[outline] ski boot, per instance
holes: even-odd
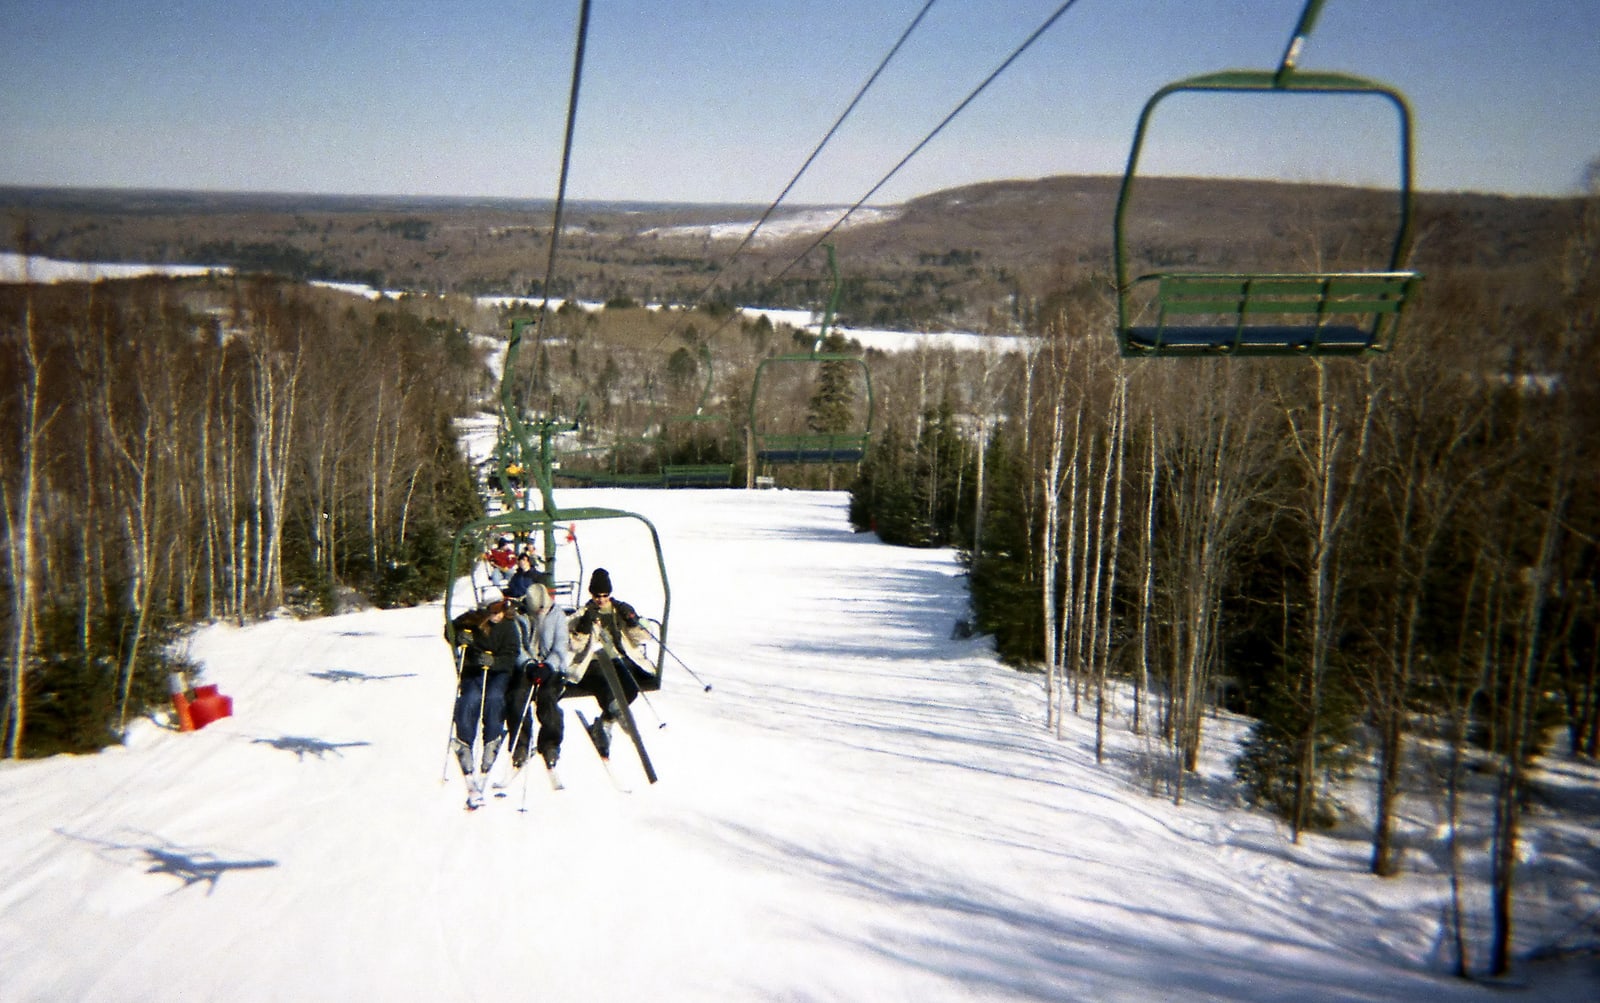
[[[486,742],[483,749],[481,770],[486,777],[496,760],[501,747],[504,741],[503,735]]]
[[[483,774],[467,773],[465,779],[467,788],[466,809],[470,811],[475,810],[483,805],[485,797],[484,788],[487,777]]]
[[[450,744],[451,749],[455,756],[463,776],[469,777],[473,774],[472,746],[456,737],[452,737]]]
[[[601,758],[608,759],[610,750],[610,742],[611,720],[603,715],[588,726],[589,736]]]

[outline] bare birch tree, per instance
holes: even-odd
[[[1296,510],[1305,527],[1309,621],[1304,630],[1304,661],[1299,674],[1299,699],[1303,722],[1294,777],[1295,786],[1291,828],[1295,842],[1309,825],[1319,792],[1319,753],[1324,737],[1324,700],[1343,581],[1339,565],[1339,544],[1348,525],[1367,460],[1371,419],[1377,395],[1369,367],[1362,367],[1350,397],[1338,397],[1331,383],[1329,362],[1313,359],[1314,388],[1311,402],[1288,400],[1282,405],[1293,454],[1300,466],[1304,482]],[[1354,417],[1345,413],[1353,405]]]
[[[1197,768],[1205,706],[1210,698],[1220,656],[1218,643],[1223,604],[1232,569],[1250,534],[1260,532],[1269,501],[1263,498],[1271,468],[1267,458],[1275,451],[1275,438],[1265,425],[1264,399],[1257,381],[1258,368],[1223,359],[1173,373],[1173,383],[1162,388],[1161,421],[1166,430],[1160,438],[1168,513],[1158,553],[1162,573],[1157,576],[1158,606],[1165,612],[1168,710],[1164,724],[1174,757],[1172,792],[1176,802],[1184,798],[1185,774]]]
[[[31,297],[25,305],[21,329],[9,332],[7,353],[17,360],[18,387],[12,399],[8,424],[15,430],[16,452],[0,447],[0,461],[12,469],[0,469],[0,512],[4,512],[7,565],[10,582],[10,636],[7,640],[7,694],[4,741],[6,759],[20,757],[26,728],[28,672],[34,653],[36,619],[41,588],[41,545],[38,522],[42,456],[50,427],[62,406],[58,403],[46,405],[42,391],[45,347],[37,330]]]
[[[1422,651],[1420,645],[1425,602],[1431,591],[1440,551],[1462,502],[1481,487],[1492,466],[1467,446],[1486,421],[1486,396],[1471,397],[1454,369],[1439,365],[1431,348],[1408,348],[1385,368],[1389,404],[1377,412],[1374,428],[1376,452],[1374,494],[1381,502],[1380,529],[1369,535],[1384,587],[1370,607],[1383,613],[1371,629],[1377,639],[1375,656],[1361,676],[1368,709],[1377,733],[1377,784],[1370,870],[1381,877],[1399,873],[1399,858],[1394,845],[1395,821],[1401,794],[1410,719]],[[1405,344],[1417,346],[1421,339],[1414,337]]]

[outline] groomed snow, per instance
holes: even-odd
[[[952,552],[889,548],[847,527],[844,494],[776,491],[560,491],[562,505],[608,504],[645,513],[660,531],[672,580],[668,645],[714,689],[708,692],[670,659],[664,689],[634,706],[661,782],[647,785],[624,744],[614,758],[631,794],[613,788],[569,713],[561,793],[536,776],[474,814],[462,811],[463,784],[444,756],[454,681],[437,606],[203,629],[190,651],[235,705],[235,715],[189,735],[141,722],[126,745],[97,755],[0,764],[0,1000],[18,1001],[894,1000],[1503,1001],[1506,991],[1448,978],[1436,837],[1409,852],[1407,876],[1383,882],[1364,873],[1368,848],[1361,832],[1309,836],[1297,847],[1274,820],[1238,805],[1226,762],[1240,722],[1210,720],[1205,760],[1184,807],[1147,794],[1139,774],[1145,742],[1114,721],[1104,765],[1095,765],[1091,721],[1072,717],[1061,740],[1045,732],[1039,678],[999,666],[986,639],[950,641],[952,624],[965,614],[965,586]],[[1596,906],[1595,820],[1531,816],[1519,931],[1525,944],[1550,943]],[[640,523],[621,520],[577,527],[585,564],[610,569],[618,595],[656,613],[664,602]],[[1517,1000],[1595,999],[1594,960],[1519,967]],[[1482,886],[1472,896],[1475,948],[1485,948]],[[1594,771],[1580,776],[1593,806]]]

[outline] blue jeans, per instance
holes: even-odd
[[[457,738],[468,746],[473,745],[481,718],[483,737],[486,744],[503,734],[505,722],[504,704],[511,673],[507,671],[496,671],[479,668],[465,668],[463,672],[455,710],[455,726]]]

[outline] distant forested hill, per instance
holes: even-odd
[[[0,246],[70,260],[221,265],[293,278],[363,282],[379,288],[445,293],[528,295],[543,293],[552,205],[544,200],[226,193],[0,187],[0,207],[7,219]],[[1047,294],[1067,271],[1094,281],[1110,272],[1111,224],[1120,179],[1113,177],[1055,177],[985,183],[934,193],[873,213],[870,220],[832,233],[845,283],[840,317],[857,325],[984,328],[1017,302]],[[784,208],[768,223],[769,238],[755,241],[729,263],[744,224],[753,224],[765,206],[575,203],[568,206],[554,294],[585,299],[687,302],[709,299],[748,305],[818,307],[829,289],[820,252],[794,262],[844,209]],[[1393,194],[1369,190],[1257,182],[1148,178],[1140,183],[1136,213],[1140,263],[1190,263],[1221,254],[1228,261],[1282,257],[1314,243],[1346,245],[1353,256],[1368,256],[1388,238]],[[1420,269],[1525,268],[1555,252],[1578,218],[1579,201],[1462,194],[1423,194],[1419,199],[1414,266]],[[814,224],[807,229],[785,219],[798,213]]]

